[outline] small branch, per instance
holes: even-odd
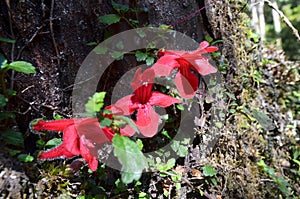
[[[6,4],[8,9],[9,21],[9,25],[11,37],[14,41],[16,39],[14,33],[12,23],[12,13],[10,5],[10,0],[6,0]],[[11,63],[12,62],[14,61],[14,57],[15,43],[12,43],[10,59]],[[10,85],[10,89],[13,89],[14,83],[13,78],[14,80],[15,72],[16,71],[12,70],[10,79],[11,79]]]
[[[33,35],[31,37],[22,47],[18,53],[17,58],[16,56],[16,60],[19,60],[23,51],[33,40],[37,35],[41,29],[42,29],[43,25],[39,27],[37,27],[37,29]]]
[[[52,0],[51,3],[50,18],[50,29],[52,40],[53,45],[55,49],[56,56],[58,61],[58,65],[60,65],[60,57],[59,52],[57,46],[57,44],[55,40],[53,26],[53,18],[54,4],[55,0]]]
[[[273,3],[268,0],[264,0],[264,3],[265,1],[268,5],[270,7],[278,13],[286,25],[291,29],[293,33],[296,37],[299,42],[300,42],[300,37],[298,31],[292,24],[288,18],[283,14],[283,12],[276,8],[276,7]]]

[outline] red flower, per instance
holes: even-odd
[[[199,48],[195,51],[191,52],[185,51],[160,51],[158,54],[160,57],[156,63],[152,67],[154,70],[156,76],[170,76],[173,70],[177,68],[178,72],[175,78],[175,83],[179,92],[182,97],[187,99],[192,98],[195,94],[198,88],[198,78],[192,71],[196,72],[202,75],[206,75],[217,72],[217,69],[215,68],[208,62],[209,58],[201,54],[217,51],[219,49],[214,46],[209,46],[209,42],[203,41],[205,42],[201,42]]]
[[[181,100],[174,98],[156,91],[152,91],[154,80],[154,69],[147,69],[142,73],[140,67],[136,72],[132,83],[132,87],[134,91],[134,94],[126,96],[119,100],[114,104],[108,107],[107,108],[117,115],[131,115],[136,113],[136,118],[135,123],[143,135],[147,137],[153,137],[157,133],[160,117],[154,110],[151,106],[156,106],[167,107],[173,104],[177,103],[181,103]],[[128,125],[122,130],[129,135],[133,135],[135,133],[133,129]]]
[[[114,133],[109,127],[101,128],[97,118],[84,118],[80,119],[65,119],[61,120],[45,121],[41,120],[36,123],[32,128],[37,131],[46,130],[59,131],[63,131],[63,143],[56,147],[48,151],[40,153],[39,159],[50,159],[62,157],[65,158],[69,158],[80,155],[87,161],[89,168],[93,171],[97,170],[98,165],[98,161],[97,157],[98,155],[96,146],[112,140]]]

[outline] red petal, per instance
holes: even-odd
[[[122,136],[127,136],[131,137],[132,136],[136,133],[134,129],[129,125],[126,125],[124,128],[120,129],[120,132]]]
[[[131,98],[134,95],[130,95],[126,96],[117,101],[115,104],[111,105],[109,110],[111,110],[113,114],[122,115],[128,115],[132,114],[132,112],[134,111],[130,110],[130,108],[133,104]]]
[[[137,109],[137,116],[136,125],[139,126],[148,126],[151,122],[151,117],[150,113],[151,109],[153,112],[153,107],[152,109],[151,105],[145,105],[141,108]]]
[[[138,68],[135,73],[132,83],[132,87],[134,91],[135,90],[141,86],[141,80],[142,72],[142,68]]]
[[[198,50],[202,50],[206,49],[209,45],[209,42],[205,41],[201,42]]]
[[[155,74],[153,69],[152,68],[146,69],[142,74],[141,70],[143,69],[139,68],[138,68],[136,72],[132,83],[132,87],[134,91],[144,85],[153,84],[154,82]]]
[[[106,127],[101,129],[103,130],[103,131],[108,140],[111,142],[113,137],[114,137],[115,134],[111,128]]]
[[[153,108],[150,108],[149,111],[149,116],[151,119],[148,125],[146,126],[139,126],[137,123],[137,126],[141,132],[145,137],[152,137],[157,133],[159,124],[160,116],[155,112]]]
[[[172,97],[168,95],[163,94],[159,92],[152,92],[152,95],[149,101],[149,102],[152,106],[156,106],[167,107],[173,104],[178,103],[182,103],[182,101],[178,99]]]
[[[214,46],[209,46],[211,47],[207,47],[206,50],[205,48],[206,52],[214,52],[218,50],[218,48]]]
[[[96,171],[98,166],[98,161],[96,156],[98,155],[97,153],[92,155],[90,151],[93,149],[93,145],[90,141],[85,138],[85,136],[81,136],[80,139],[80,149],[82,157],[87,161],[89,167],[92,171]],[[93,150],[94,153],[97,150]]]
[[[75,155],[79,155],[80,154],[79,143],[79,139],[78,132],[76,130],[75,125],[72,125],[68,127],[64,130],[63,139],[63,143],[66,150]]]
[[[198,86],[198,79],[196,75],[190,72],[184,75],[188,76],[186,78],[183,74],[179,73],[176,74],[175,81],[176,86],[181,96],[186,99],[190,99],[190,98],[194,97],[195,94],[197,90]]]
[[[192,63],[194,67],[195,67],[199,74],[200,74],[204,76],[209,74],[216,73],[217,71],[217,69],[212,66],[208,61],[208,58],[206,57],[200,57],[202,58],[193,61]]]
[[[90,118],[86,119],[77,124],[76,125],[76,129],[78,133],[79,137],[86,136],[84,137],[88,140],[92,140],[93,144],[96,145],[96,144],[100,145],[106,142],[110,142],[109,137],[107,137],[107,135],[110,136],[109,134],[106,135],[107,132],[108,134],[108,129],[110,128],[106,128],[106,133],[100,126],[100,124],[97,118]]]
[[[66,158],[70,158],[74,156],[75,156],[75,155],[65,149],[64,144],[62,144],[48,151],[40,153],[39,158],[40,159],[53,159],[62,157]]]
[[[177,55],[166,55],[164,56],[163,56],[151,67],[154,71],[156,76],[170,76],[173,69],[179,67],[180,67],[179,63],[175,60],[180,57]]]
[[[165,55],[164,53],[165,57],[167,55],[177,55],[179,57],[183,56],[185,54],[190,52],[188,51],[183,51],[175,50],[171,50],[169,51],[165,51]]]
[[[57,120],[47,121],[39,120],[37,124],[33,126],[33,129],[36,131],[46,130],[57,131],[62,131],[68,126],[74,124],[74,120],[72,119],[64,119],[62,120]]]

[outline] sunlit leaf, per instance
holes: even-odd
[[[99,110],[103,107],[104,103],[104,100],[106,92],[97,92],[91,97],[89,97],[89,99],[87,103],[85,105],[86,112],[91,114],[101,111]]]
[[[61,144],[62,143],[62,139],[60,138],[54,138],[48,141],[47,142],[45,145],[47,148],[52,148],[57,146]]]
[[[204,176],[210,176],[211,177],[217,174],[217,172],[213,167],[209,165],[205,165],[203,168],[203,172]]]
[[[34,157],[30,155],[26,154],[19,154],[21,155],[17,155],[19,156],[17,157],[19,161],[24,162],[32,162],[34,159]]]
[[[123,183],[128,184],[134,181],[135,180],[139,180],[141,176],[142,172],[147,166],[147,162],[145,157],[139,148],[139,147],[136,142],[135,142],[131,140],[127,137],[125,136],[121,136],[117,134],[113,138],[112,142],[114,149],[114,154],[118,159],[120,162],[122,166],[121,172],[122,178],[121,178]]]
[[[8,65],[8,69],[9,68],[16,71],[21,72],[25,74],[32,74],[36,73],[35,68],[31,63],[23,61],[16,61],[11,63]]]

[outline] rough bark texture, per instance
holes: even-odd
[[[37,75],[28,76],[17,74],[13,79],[8,79],[9,84],[13,81],[14,89],[19,93],[19,97],[11,101],[20,114],[17,114],[17,121],[22,131],[26,131],[28,122],[34,118],[44,116],[51,118],[54,110],[67,116],[71,114],[70,98],[76,73],[82,62],[87,55],[93,48],[86,45],[89,42],[103,40],[103,35],[105,26],[98,22],[98,16],[114,13],[110,1],[101,1],[91,0],[89,1],[37,1],[33,2],[21,1],[8,1],[8,6],[5,1],[1,1],[1,5],[0,31],[1,37],[15,39],[14,52],[12,52],[8,44],[1,43],[1,49],[7,57],[9,61],[18,60],[25,60],[31,62],[37,69]],[[149,12],[138,15],[138,21],[147,22],[156,26],[161,24],[174,25],[174,29],[184,33],[199,41],[203,39],[203,35],[207,32],[202,20],[201,13],[186,19],[180,22],[184,17],[189,15],[199,9],[199,5],[195,0],[187,1],[154,1],[150,0],[137,3],[134,1],[115,1],[119,3],[146,7]],[[112,35],[130,28],[127,24],[123,22],[115,26],[109,27],[108,32],[109,30]],[[116,70],[123,70],[118,65]],[[104,89],[109,89],[109,85]]]
[[[15,111],[17,128],[25,134],[25,144],[27,152],[35,152],[35,136],[30,133],[28,129],[29,122],[35,118],[42,117],[52,118],[55,112],[68,117],[72,115],[71,104],[71,98],[74,80],[78,69],[84,59],[94,47],[85,45],[89,42],[104,40],[104,29],[112,35],[131,28],[126,22],[122,21],[116,25],[108,27],[98,22],[98,17],[106,14],[115,13],[109,1],[95,0],[62,0],[14,1],[6,1],[0,1],[0,37],[16,40],[14,45],[1,42],[0,47],[1,51],[9,61],[22,60],[30,62],[37,68],[37,74],[28,76],[19,73],[9,74],[6,80],[8,85],[18,93],[17,97],[11,99],[7,109]],[[139,2],[128,0],[114,1],[121,4],[128,4],[134,7],[146,7],[149,12],[142,12],[135,16],[141,25],[150,24],[157,26],[162,24],[173,25],[174,29],[184,33],[198,41],[202,40],[207,31],[201,14],[184,18],[199,9],[203,4],[195,0],[175,1],[152,0]],[[11,165],[0,160],[4,168],[10,168],[3,171],[2,189],[5,196],[19,197],[23,190],[30,192],[31,187],[26,185],[27,177],[20,174]],[[117,62],[113,64],[113,69],[109,70],[105,77],[104,84],[99,83],[99,90],[109,90],[113,85],[114,80],[120,78],[124,72],[137,64],[134,57],[128,56],[123,63]],[[15,189],[12,193],[7,187],[7,179],[12,171],[23,186],[15,185]],[[135,17],[129,12],[130,17]],[[123,67],[125,62],[127,66]]]

